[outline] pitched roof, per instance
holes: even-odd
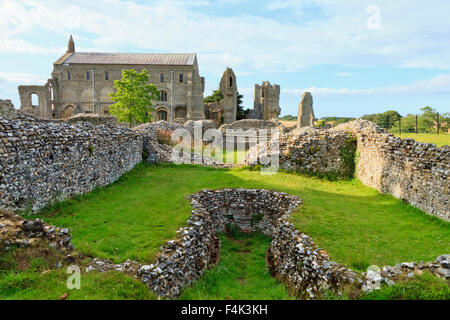
[[[131,65],[193,65],[195,61],[196,55],[195,53],[184,54],[166,53],[90,53],[77,52],[73,53],[66,53],[53,64],[61,65],[59,64],[108,64]]]

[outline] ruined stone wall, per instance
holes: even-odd
[[[0,116],[3,117],[12,117],[16,115],[17,114],[17,110],[15,109],[13,104],[11,100],[7,99],[8,100],[4,100],[0,99]]]
[[[323,130],[306,127],[307,128],[297,129],[293,131],[288,135],[283,136],[280,140],[280,168],[290,171],[294,171],[311,174],[325,175],[331,177],[338,177],[343,178],[352,177],[354,172],[354,161],[356,146],[356,140],[344,130]]]
[[[421,143],[410,139],[402,139],[386,133],[374,123],[360,119],[340,125],[335,128],[348,130],[358,138],[356,176],[366,185],[375,188],[383,193],[388,193],[420,209],[429,214],[434,215],[445,220],[450,220],[450,147],[446,146],[439,148],[432,144]]]
[[[217,237],[217,232],[223,232],[230,224],[245,232],[261,232],[273,238],[268,254],[268,266],[271,273],[299,295],[305,294],[310,298],[315,298],[323,290],[341,290],[343,284],[352,283],[357,280],[354,272],[330,260],[326,252],[317,248],[311,238],[295,229],[286,218],[301,204],[301,200],[297,197],[278,192],[254,189],[225,189],[223,190],[205,190],[189,197],[193,210],[190,218],[187,222],[188,226],[177,231],[177,238],[168,242],[162,249],[155,264],[142,266],[138,272],[142,280],[161,297],[175,297],[181,293],[184,287],[190,285],[201,276],[202,272],[218,262],[220,253],[220,242]]]
[[[130,170],[142,160],[142,137],[127,128],[118,126],[95,126],[89,123],[82,123],[73,125],[39,121],[32,118],[23,117],[15,120],[0,118],[0,208],[8,210],[37,210],[50,203],[90,191],[98,186],[104,186],[118,179],[121,175]]]

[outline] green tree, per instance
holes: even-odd
[[[149,78],[147,70],[144,70],[140,73],[133,69],[128,70],[122,70],[122,79],[114,81],[115,92],[110,94],[111,100],[116,103],[109,108],[111,114],[115,116],[120,123],[127,122],[131,125],[149,122],[152,120],[152,114],[154,111],[153,102],[159,100],[160,93],[154,85],[147,83],[149,82]]]
[[[236,119],[239,120],[246,119],[248,114],[251,111],[248,109],[244,109],[243,104],[243,98],[244,96],[238,92],[237,93],[237,114]]]
[[[216,91],[215,89],[211,95],[204,98],[204,102],[207,103],[209,103],[214,102],[219,103],[224,97],[220,89],[217,89]]]
[[[383,128],[384,128],[388,130],[392,128],[397,122],[401,117],[401,115],[396,111],[391,110],[380,114],[376,117],[376,124]]]

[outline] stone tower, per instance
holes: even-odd
[[[313,127],[314,118],[313,103],[313,98],[310,92],[304,92],[302,96],[302,99],[298,107],[298,113],[297,128],[308,127]]]
[[[227,68],[222,77],[220,84],[220,90],[224,97],[221,102],[221,106],[223,111],[224,124],[228,124],[232,123],[236,121],[237,111],[237,88],[236,77],[232,69],[227,67]]]
[[[254,108],[251,112],[250,117],[256,119],[266,120],[270,120],[277,119],[279,115],[281,110],[279,105],[280,93],[280,86],[275,84],[271,85],[269,81],[265,81],[260,85],[256,84],[254,94]]]
[[[75,46],[74,41],[72,35],[70,35],[70,38],[68,42],[68,48],[67,53],[74,53],[75,51]]]

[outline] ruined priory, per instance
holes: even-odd
[[[129,69],[134,69],[138,71],[147,70],[150,78],[150,83],[156,86],[160,93],[160,99],[154,103],[155,110],[154,119],[159,120],[189,120],[212,119],[218,122],[229,124],[236,121],[238,88],[235,74],[231,68],[226,69],[221,79],[219,87],[224,97],[219,103],[212,105],[204,105],[205,78],[200,76],[197,55],[193,53],[114,53],[76,52],[74,39],[70,36],[67,52],[54,62],[51,77],[45,85],[22,85],[18,87],[21,104],[21,110],[42,119],[66,119],[74,115],[83,113],[108,114],[109,107],[112,103],[109,96],[114,90],[114,81],[122,78],[122,70]],[[263,120],[272,120],[278,118],[281,110],[279,104],[280,86],[271,84],[267,80],[260,86],[255,84],[255,107],[249,114],[249,118]]]

